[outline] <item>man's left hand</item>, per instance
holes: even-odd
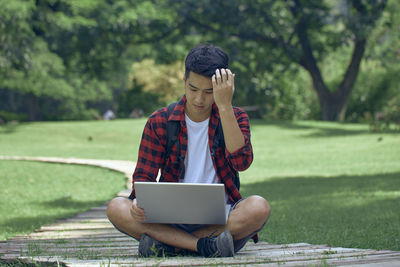
[[[215,74],[212,76],[212,80],[214,100],[217,106],[220,110],[232,107],[232,99],[235,88],[234,85],[234,79],[235,75],[228,69],[217,69]]]

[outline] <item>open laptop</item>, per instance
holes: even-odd
[[[151,223],[184,224],[226,224],[229,213],[229,205],[226,205],[225,192],[223,184],[178,183],[161,182],[157,183],[153,182],[135,182],[135,189],[138,206],[144,209],[146,218],[146,222]]]

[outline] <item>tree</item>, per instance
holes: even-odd
[[[15,113],[21,118],[32,120],[77,119],[88,119],[100,111],[114,107],[114,98],[127,87],[129,67],[138,54],[128,50],[135,50],[139,44],[162,38],[170,33],[170,28],[166,28],[170,19],[169,15],[158,12],[156,5],[149,1],[122,0],[118,1],[98,0],[38,0],[32,1],[18,0],[12,1],[0,0],[0,97],[0,109],[4,114]]]
[[[386,5],[386,0],[350,0],[346,1],[292,0],[281,1],[271,0],[247,1],[193,1],[169,1],[169,5],[180,15],[176,18],[187,22],[183,32],[189,32],[188,27],[193,32],[202,34],[214,42],[226,45],[239,62],[243,62],[255,76],[264,71],[270,71],[275,68],[288,69],[292,63],[299,65],[308,72],[312,80],[314,89],[317,94],[322,113],[322,120],[343,120],[345,115],[347,102],[351,93],[359,71],[360,63],[364,55],[369,35],[380,17]],[[329,86],[323,76],[323,71],[318,63],[322,61],[328,53],[349,45],[353,46],[349,62],[343,73],[342,81],[334,87]],[[243,54],[238,57],[235,51]],[[267,64],[272,62],[275,66]]]

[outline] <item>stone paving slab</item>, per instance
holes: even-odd
[[[256,244],[249,242],[235,257],[229,258],[206,259],[199,257],[141,258],[137,255],[138,242],[114,229],[105,216],[106,203],[100,207],[95,207],[88,211],[77,215],[71,218],[59,221],[51,225],[44,226],[39,230],[26,236],[17,236],[6,241],[0,241],[0,260],[12,262],[17,259],[27,262],[54,263],[54,266],[208,266],[212,265],[225,266],[275,266],[279,265],[294,266],[400,266],[400,251],[396,251],[332,247],[324,245],[314,245],[305,243],[287,244],[273,244],[262,242]],[[134,166],[133,164],[128,171],[128,162],[112,161],[69,159],[65,161],[74,164],[84,164],[100,166],[120,171],[130,176]],[[40,161],[63,163],[65,159],[51,158],[40,158]],[[22,157],[0,157],[4,159],[23,160],[33,160],[36,158]],[[129,189],[120,194],[125,195],[129,194]]]

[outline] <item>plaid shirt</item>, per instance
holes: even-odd
[[[134,181],[141,181],[156,182],[159,169],[161,169],[161,176],[160,181],[165,182],[179,182],[188,146],[188,138],[184,112],[184,108],[187,97],[183,96],[174,109],[169,118],[167,118],[167,108],[165,107],[154,112],[149,118],[144,129],[139,150],[138,160],[135,171],[133,175],[133,187],[130,199],[135,198]],[[244,171],[249,167],[253,159],[253,154],[250,139],[249,119],[246,113],[240,108],[234,107],[234,113],[245,140],[245,146],[232,153],[219,147],[211,155],[213,164],[220,182],[225,184],[225,192],[229,195],[229,199],[233,204],[242,198],[233,181],[234,177],[233,168],[238,171]],[[168,159],[165,159],[166,153],[166,138],[167,120],[180,121],[180,131],[178,135],[180,146],[180,155],[178,155],[177,145],[172,146],[172,150]],[[212,151],[213,140],[218,123],[219,116],[218,109],[215,102],[212,107],[208,130],[210,151]],[[180,156],[180,160],[176,159]]]

